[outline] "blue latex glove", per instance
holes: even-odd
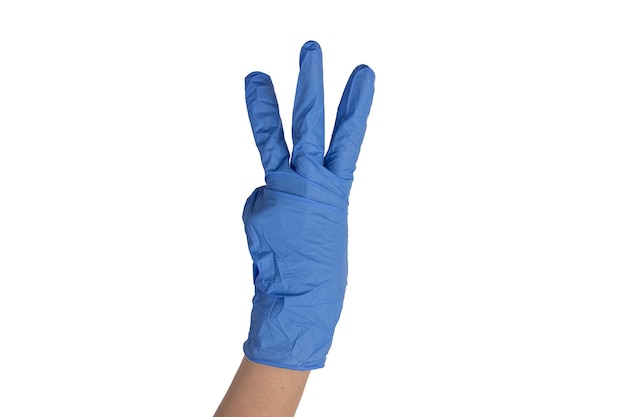
[[[299,370],[323,368],[342,309],[348,273],[347,253],[348,233],[347,214],[348,198],[374,92],[374,72],[364,64],[355,68],[348,81],[339,106],[334,129],[328,150],[325,155],[323,71],[321,48],[316,42],[310,41],[301,48],[300,69],[293,113],[293,151],[291,157],[286,144],[273,85],[269,76],[259,72],[250,73],[245,80],[246,103],[253,132],[265,172],[266,185],[256,189],[245,203],[243,217],[249,248],[253,261],[253,273],[255,288],[249,335],[244,345],[244,354],[252,361],[268,365]]]

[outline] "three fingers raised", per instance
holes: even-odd
[[[375,75],[367,65],[360,65],[355,68],[348,80],[339,105],[328,151],[324,157],[324,101],[322,59],[321,49],[315,41],[309,41],[302,47],[300,57],[300,69],[294,105],[292,126],[293,148],[292,165],[298,165],[298,160],[305,159],[324,166],[340,179],[351,180],[353,176],[365,133],[367,121],[373,100]],[[273,84],[269,76],[261,72],[252,72],[245,79],[246,103],[255,141],[259,151],[266,174],[288,168],[290,155],[285,141],[283,128]]]

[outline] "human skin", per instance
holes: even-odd
[[[304,371],[287,369],[265,365],[253,362],[244,357],[235,375],[231,384],[213,417],[290,417],[294,416],[302,396],[310,371]]]

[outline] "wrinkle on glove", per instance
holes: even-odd
[[[254,136],[265,171],[266,185],[256,189],[246,201],[243,218],[248,244],[253,263],[254,294],[249,335],[243,346],[247,358],[255,362],[291,369],[306,370],[323,367],[332,343],[334,332],[342,310],[348,275],[348,229],[347,218],[348,198],[374,92],[374,74],[369,67],[360,64],[349,78],[340,103],[328,152],[324,156],[324,123],[322,57],[319,45],[311,40],[303,46],[300,55],[300,69],[293,113],[293,152],[291,156],[286,145],[276,97],[270,77],[260,72],[252,72],[245,80],[247,108]]]

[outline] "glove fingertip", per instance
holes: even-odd
[[[375,78],[375,74],[373,70],[368,65],[364,64],[360,64],[354,69],[354,73],[364,74],[363,75],[363,76],[367,76],[373,78]]]
[[[247,86],[251,83],[266,83],[267,81],[271,81],[271,80],[270,76],[262,72],[258,71],[253,71],[245,77],[245,85]]]

